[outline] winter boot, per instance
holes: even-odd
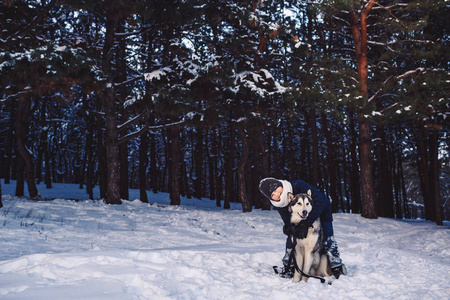
[[[347,271],[345,266],[342,262],[339,252],[337,243],[333,236],[329,236],[331,237],[328,237],[324,244],[324,247],[334,276],[338,279],[340,275],[346,275]]]
[[[283,256],[282,261],[283,265],[287,266],[289,263],[289,261],[292,249],[290,248],[286,248],[286,251],[284,257]],[[290,264],[293,268],[294,264],[293,259],[290,263]]]
[[[283,268],[276,273],[279,274],[280,277],[287,278],[292,278],[294,274],[295,270],[294,262],[292,260],[289,265],[289,260],[291,253],[292,249],[290,248],[286,248],[286,251],[284,256],[282,259],[283,264]]]

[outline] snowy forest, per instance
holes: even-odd
[[[450,173],[449,140],[450,96],[449,55],[450,5],[443,0],[349,0],[295,1],[229,0],[142,1],[0,0],[0,176],[7,185],[12,179],[17,181],[15,196],[25,196],[25,186],[31,199],[44,200],[35,184],[43,182],[50,189],[53,183],[73,183],[86,190],[87,198],[93,198],[93,186],[99,186],[101,197],[109,204],[120,204],[129,197],[129,188],[140,189],[140,201],[149,202],[146,191],[170,193],[170,205],[181,205],[180,197],[208,198],[227,209],[232,202],[241,203],[243,213],[255,209],[270,210],[270,202],[259,193],[258,184],[261,178],[302,179],[323,190],[332,200],[333,212],[359,213],[366,218],[382,217],[432,220],[439,225],[450,218]]]

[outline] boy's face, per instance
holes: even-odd
[[[280,201],[280,197],[283,191],[283,187],[282,186],[278,187],[273,193],[272,191],[271,198],[274,201]]]

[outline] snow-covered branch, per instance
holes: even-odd
[[[6,97],[2,99],[0,99],[0,102],[3,102],[8,100],[14,98],[18,97],[20,95],[24,95],[32,92],[30,91],[32,90],[24,90],[26,91],[21,91],[17,93],[9,95]]]
[[[380,89],[370,98],[368,99],[368,103],[370,103],[375,100],[388,88],[394,83],[412,76],[416,76],[423,72],[424,72],[425,68],[416,68],[418,69],[408,71],[398,76],[392,76],[385,80],[382,85]]]
[[[118,139],[118,144],[121,144],[133,138],[137,137],[141,135],[149,130],[153,130],[165,128],[180,125],[186,122],[184,118],[183,119],[177,122],[175,122],[167,124],[152,126],[150,126],[147,124],[140,129],[124,136]]]
[[[145,116],[145,111],[135,117],[129,120],[122,124],[117,126],[117,128],[119,132],[126,128],[128,126],[133,124],[137,122]]]
[[[121,144],[135,137],[137,137],[141,135],[147,131],[148,129],[148,125],[145,125],[140,129],[124,136],[118,139],[118,144]]]
[[[395,40],[397,41],[393,41],[385,43],[372,41],[368,41],[368,44],[372,45],[383,46],[387,46],[404,43],[418,43],[427,44],[431,44],[434,42],[430,40]]]

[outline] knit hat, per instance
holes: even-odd
[[[271,197],[272,193],[279,187],[282,186],[282,182],[274,178],[265,178],[260,181],[259,188],[262,194],[270,200],[272,200]]]

